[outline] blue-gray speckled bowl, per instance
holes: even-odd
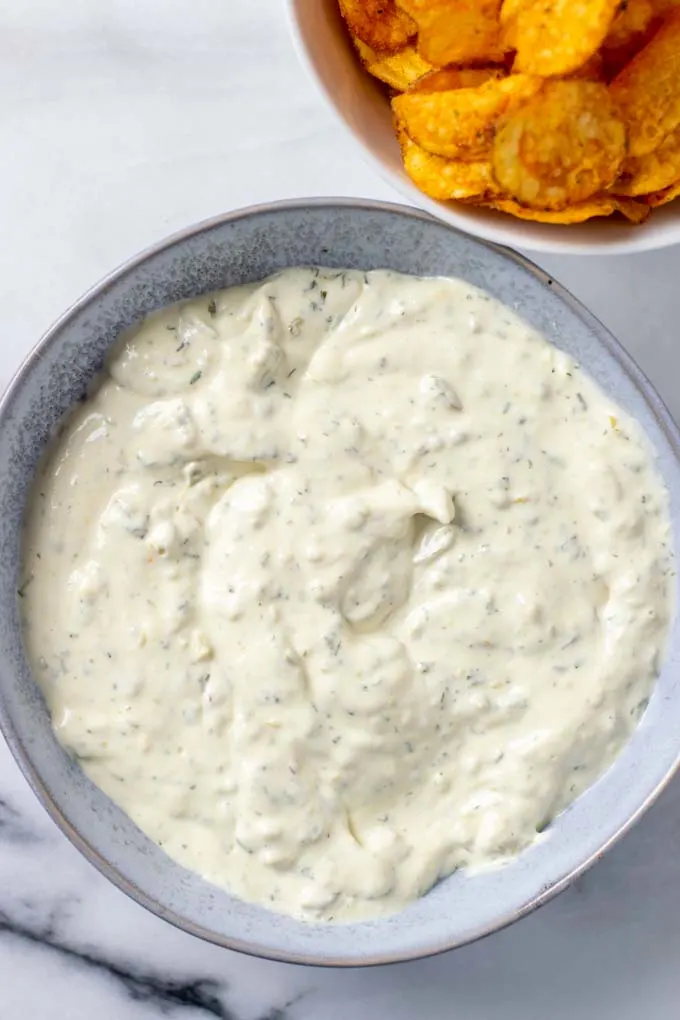
[[[377,203],[323,200],[279,204],[233,213],[195,227],[132,260],[87,294],[48,332],[17,373],[0,407],[0,723],[12,750],[38,797],[75,845],[113,882],[149,909],[186,930],[227,947],[282,960],[334,965],[361,965],[409,959],[455,947],[500,928],[545,902],[597,859],[644,811],[675,770],[680,752],[680,630],[676,619],[665,665],[645,715],[629,744],[609,771],[550,826],[549,837],[504,868],[473,877],[459,871],[396,916],[360,924],[308,926],[235,899],[172,862],[87,780],[53,738],[46,707],[29,671],[23,651],[16,596],[20,531],[27,491],[40,453],[58,419],[81,394],[119,332],[156,307],[207,291],[260,278],[288,265],[318,263],[333,267],[387,268],[424,275],[456,275],[486,289],[581,362],[600,385],[641,422],[653,443],[671,495],[676,548],[680,549],[680,437],[664,406],[640,371],[601,325],[543,273],[513,253],[474,240],[418,212]]]

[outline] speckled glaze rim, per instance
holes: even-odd
[[[261,958],[307,965],[339,967],[374,966],[433,956],[485,937],[512,924],[556,896],[587,870],[631,828],[658,797],[680,765],[680,736],[674,759],[666,772],[632,813],[612,834],[560,879],[544,887],[520,908],[496,917],[492,923],[481,925],[460,937],[447,938],[416,951],[369,953],[360,958],[318,957],[304,953],[269,950],[242,938],[225,936],[201,925],[164,906],[121,873],[113,863],[74,828],[49,793],[9,715],[0,688],[0,728],[16,761],[41,804],[71,842],[100,873],[140,905],[182,930],[220,946]],[[238,220],[284,210],[327,209],[351,209],[386,213],[431,223],[454,234],[462,233],[421,211],[400,205],[373,201],[329,197],[266,203],[237,210],[206,220],[175,233],[125,262],[85,293],[51,326],[19,366],[0,399],[0,428],[4,423],[15,390],[31,372],[47,348],[66,325],[116,281],[151,257],[213,228]],[[641,395],[664,436],[676,462],[680,464],[680,433],[669,412],[643,372],[603,325],[567,291],[542,270],[521,254],[475,237],[473,242],[516,264],[560,298],[608,351]]]

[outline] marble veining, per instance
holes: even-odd
[[[104,5],[85,0],[24,0],[0,5],[0,127],[3,133],[0,186],[3,333],[0,348],[0,387],[48,324],[89,285],[133,252],[186,224],[230,208],[276,198],[343,193],[398,201],[351,148],[298,66],[287,35],[281,0],[166,0],[162,5],[113,0]],[[146,913],[100,877],[58,831],[35,800],[4,744],[0,744],[0,1020],[147,1020],[212,1017],[245,1020],[485,1020],[677,1020],[680,997],[680,779],[674,782],[638,827],[577,885],[525,921],[489,939],[438,959],[362,972],[334,972],[281,965],[242,957],[199,942]],[[545,257],[541,261],[624,341],[678,416],[677,282],[680,272],[680,248],[643,256],[593,260]]]

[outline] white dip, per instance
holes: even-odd
[[[345,920],[395,911],[459,866],[486,866],[515,855],[610,764],[640,717],[659,667],[672,608],[668,501],[641,431],[572,361],[483,293],[458,280],[411,278],[390,273],[293,269],[264,282],[163,310],[120,341],[90,398],[74,410],[49,451],[33,490],[27,524],[22,599],[28,655],[51,710],[57,735],[91,777],[172,858],[248,900],[307,919]]]

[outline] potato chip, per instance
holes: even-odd
[[[488,161],[470,162],[445,159],[427,152],[410,139],[405,133],[400,132],[400,141],[404,166],[408,175],[421,191],[432,198],[440,200],[463,199],[487,197],[497,194],[499,190],[494,180],[491,165]]]
[[[624,161],[618,178],[611,190],[618,195],[633,197],[663,190],[680,179],[680,127],[677,127],[662,143],[656,150],[642,157],[630,157]]]
[[[649,215],[649,210],[646,203],[625,197],[622,198],[615,196],[616,210],[621,213],[632,223],[639,224],[645,221]]]
[[[582,66],[568,76],[571,79],[578,79],[603,82],[606,81],[606,77],[603,59],[599,53],[596,53]]]
[[[651,0],[654,11],[657,16],[664,18],[671,13],[679,8],[680,8],[680,0]]]
[[[393,98],[392,105],[397,121],[414,141],[429,152],[450,158],[474,160],[488,158],[491,151],[494,129],[500,117],[534,95],[543,86],[540,79],[522,75],[513,75],[499,80],[492,80],[476,88],[465,88],[441,92],[411,92]]]
[[[362,61],[370,74],[400,92],[405,91],[433,70],[432,65],[428,64],[419,54],[414,45],[408,45],[395,53],[386,55],[377,53],[364,46],[363,51],[359,50]]]
[[[680,9],[670,15],[648,43],[616,77],[610,87],[610,92],[620,111],[628,130],[629,155],[635,157],[647,155],[659,146],[666,135],[675,129],[680,122]]]
[[[533,208],[559,210],[570,204],[583,202],[613,183],[617,176],[625,155],[625,128],[617,114],[606,87],[601,83],[578,80],[556,80],[546,82],[540,93],[503,119],[494,138],[492,161],[495,175],[501,187],[522,204]]]
[[[597,197],[588,201],[572,205],[562,210],[547,211],[527,208],[510,199],[502,198],[494,199],[486,204],[497,210],[521,219],[550,224],[568,224],[581,223],[593,218],[608,216],[615,212],[621,212],[630,222],[641,223],[648,217],[649,211],[643,204],[632,201],[620,200],[614,197]]]
[[[500,41],[500,29],[498,19],[501,0],[400,0],[401,5],[417,23],[419,52],[428,62],[441,67],[450,64],[465,64],[479,62],[493,63],[502,61],[505,52]]]
[[[497,66],[488,67],[462,68],[449,68],[434,70],[422,77],[412,85],[410,92],[434,92],[447,91],[464,88],[476,88],[492,80],[497,80],[506,76],[505,71]]]
[[[619,212],[633,223],[643,222],[652,209],[680,197],[680,0],[337,0],[362,62],[370,74],[393,89],[392,108],[406,172],[422,192],[437,200],[485,205],[522,219],[548,223],[579,223]]]
[[[570,74],[586,63],[600,47],[609,29],[619,5],[619,0],[525,0],[510,18],[506,18],[504,37],[506,43],[511,41],[517,51],[513,70],[548,77]]]
[[[416,33],[417,27],[415,23],[403,9],[397,7],[395,0],[338,0],[340,10],[352,35],[377,52],[393,52],[405,46]]]
[[[626,0],[614,20],[602,47],[602,56],[608,80],[613,79],[651,39],[667,15],[680,6],[680,0]]]
[[[522,8],[527,5],[527,0],[503,0],[499,15],[499,22],[501,29],[501,42],[505,49],[514,51],[517,47],[516,29],[517,23],[517,16]]]
[[[651,208],[662,206],[680,196],[680,180],[678,180],[673,185],[651,195],[645,196],[645,200]]]
[[[501,28],[505,28],[515,20],[521,9],[527,5],[528,0],[503,0],[499,14],[499,21]]]
[[[355,36],[352,36],[352,41],[354,46],[358,53],[363,64],[367,67],[369,63],[376,63],[380,58],[380,54],[368,46]]]
[[[602,45],[602,55],[609,79],[616,75],[649,40],[652,32],[657,28],[659,23],[653,0],[628,0],[620,8],[613,21]]]

